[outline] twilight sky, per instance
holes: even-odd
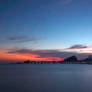
[[[59,61],[69,56],[75,55],[80,59],[86,58],[88,55],[92,53],[92,0],[0,0],[0,61],[8,62],[9,61],[14,61],[31,60],[44,61],[46,60],[50,61],[54,60]]]

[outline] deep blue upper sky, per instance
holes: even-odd
[[[6,48],[4,49],[13,48],[26,48],[45,49],[57,49],[68,48],[68,47],[76,44],[91,45],[92,45],[92,0],[0,0],[0,43],[0,48]]]

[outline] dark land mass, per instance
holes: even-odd
[[[63,60],[65,61],[57,61],[59,62],[55,61],[33,61],[27,60],[23,62],[17,62],[13,64],[92,64],[92,56],[90,55],[89,57],[83,60],[78,60],[76,56],[72,56],[65,59]]]

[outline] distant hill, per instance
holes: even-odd
[[[76,56],[72,56],[67,58],[63,61],[69,61],[73,62],[78,61]]]
[[[67,64],[74,63],[79,63],[77,57],[76,56],[73,56],[69,57],[65,59],[64,60],[64,61],[59,62],[61,63]]]

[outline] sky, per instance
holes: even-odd
[[[91,38],[92,32],[92,0],[0,0],[0,62],[6,62],[13,61],[11,62],[27,60],[40,61],[54,61],[52,60],[58,61],[62,61],[63,59],[73,55],[77,56],[78,59],[82,59],[86,58],[89,54],[92,54],[92,36]]]

